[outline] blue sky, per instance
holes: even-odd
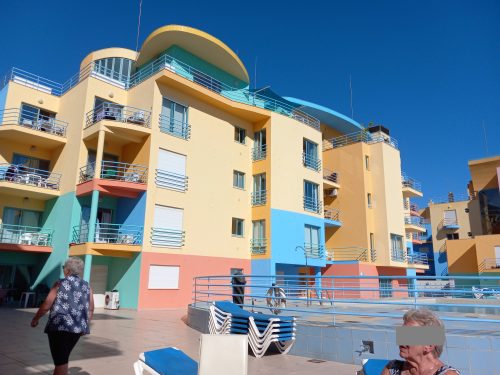
[[[500,154],[500,1],[312,1],[307,3],[291,1],[255,1],[251,2],[223,1],[188,1],[180,2],[143,0],[140,43],[156,28],[166,24],[183,24],[201,29],[221,39],[239,54],[252,77],[257,61],[257,86],[269,85],[280,95],[300,98],[330,107],[347,115],[351,114],[349,98],[349,76],[352,75],[354,118],[365,125],[371,121],[385,125],[400,144],[403,168],[410,175],[422,182],[426,201],[430,198],[445,196],[449,190],[462,194],[469,179],[467,160]],[[0,74],[15,66],[57,81],[63,81],[76,72],[82,59],[92,50],[114,46],[135,49],[139,1],[30,1],[3,1]],[[489,153],[486,150],[482,121],[485,125]]]

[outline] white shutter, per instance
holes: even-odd
[[[183,209],[181,209],[159,205],[155,205],[154,218],[154,228],[162,228],[174,230],[182,230],[183,224]]]
[[[448,222],[455,222],[456,220],[456,210],[445,210],[444,213],[444,220]]]
[[[179,289],[179,266],[168,266],[150,265],[149,272],[148,289]]]
[[[158,169],[172,173],[184,176],[186,175],[186,156],[181,154],[175,153],[167,150],[159,149],[158,162]]]

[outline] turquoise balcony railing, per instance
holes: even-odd
[[[267,146],[266,144],[258,146],[252,148],[252,159],[253,161],[257,161],[265,159],[267,155]]]
[[[261,191],[252,192],[251,197],[251,202],[252,206],[254,206],[265,205],[267,201],[267,190],[259,190]]]
[[[179,248],[184,246],[185,240],[185,231],[179,230],[170,229],[154,227],[151,230],[151,243],[153,246],[164,247]]]
[[[306,153],[303,153],[302,157],[303,165],[308,168],[312,169],[316,171],[320,171],[321,169],[321,160],[316,156],[310,155]]]
[[[149,111],[129,106],[123,106],[113,103],[103,103],[86,113],[86,128],[102,120],[108,120],[142,126],[150,129],[151,112]]]
[[[251,254],[254,255],[261,255],[266,254],[267,243],[267,239],[263,238],[254,238],[256,239],[252,239],[250,244],[251,250]]]
[[[155,181],[157,186],[169,189],[183,192],[187,190],[188,186],[188,178],[187,176],[174,173],[159,169],[156,169],[156,174]]]
[[[190,138],[191,126],[186,122],[174,119],[170,116],[164,115],[159,115],[159,121],[160,131],[171,135],[176,137],[181,138],[186,140]]]
[[[147,174],[148,168],[141,165],[111,161],[103,160],[101,166],[101,172],[100,179],[123,181],[124,182],[143,183],[147,183]],[[95,163],[90,163],[80,168],[80,183],[93,179],[95,175]]]
[[[128,245],[141,245],[143,236],[143,226],[106,223],[95,223],[95,230],[93,238],[89,241],[89,224],[84,224],[78,225],[73,227],[73,231],[72,242],[77,243],[85,243],[89,242],[102,243],[123,244]]]
[[[21,164],[15,165],[17,164],[0,163],[0,181],[6,181],[24,185],[28,185],[53,190],[59,190],[61,174],[29,167]]]
[[[35,130],[49,134],[65,137],[68,123],[53,117],[42,115],[37,112],[27,109],[12,108],[10,109],[0,110],[0,125],[18,125],[30,129]]]
[[[303,196],[303,201],[304,209],[307,211],[311,211],[316,213],[320,213],[322,208],[322,202],[315,198],[307,196]]]
[[[304,246],[305,253],[309,259],[310,258],[319,259],[324,257],[324,255],[323,246],[322,246],[318,244],[309,243],[305,243]]]
[[[5,224],[0,224],[0,243],[7,244],[29,245],[34,246],[51,246],[53,234],[53,230],[39,227]]]

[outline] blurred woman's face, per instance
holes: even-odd
[[[399,346],[400,352],[400,357],[406,360],[411,359],[415,359],[421,357],[426,351],[426,346],[418,345],[412,346],[414,345],[405,345],[403,346]],[[404,323],[403,326],[411,326],[416,327],[420,326],[418,323],[411,321]]]

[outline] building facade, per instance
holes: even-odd
[[[104,291],[119,290],[122,307],[144,309],[183,306],[192,301],[192,278],[201,275],[226,275],[237,269],[253,275],[315,275],[326,274],[406,275],[428,266],[404,245],[408,234],[421,231],[400,202],[422,192],[402,177],[397,143],[383,127],[362,128],[357,122],[327,108],[295,98],[283,98],[268,89],[252,90],[245,66],[231,49],[215,37],[190,27],[170,25],[156,30],[145,41],[139,53],[116,47],[93,52],[83,59],[78,73],[62,84],[13,68],[9,73],[0,92],[0,285],[20,291],[51,283],[60,276],[61,265],[68,256],[81,256],[85,261],[84,278],[91,281],[98,307],[104,305]]]

